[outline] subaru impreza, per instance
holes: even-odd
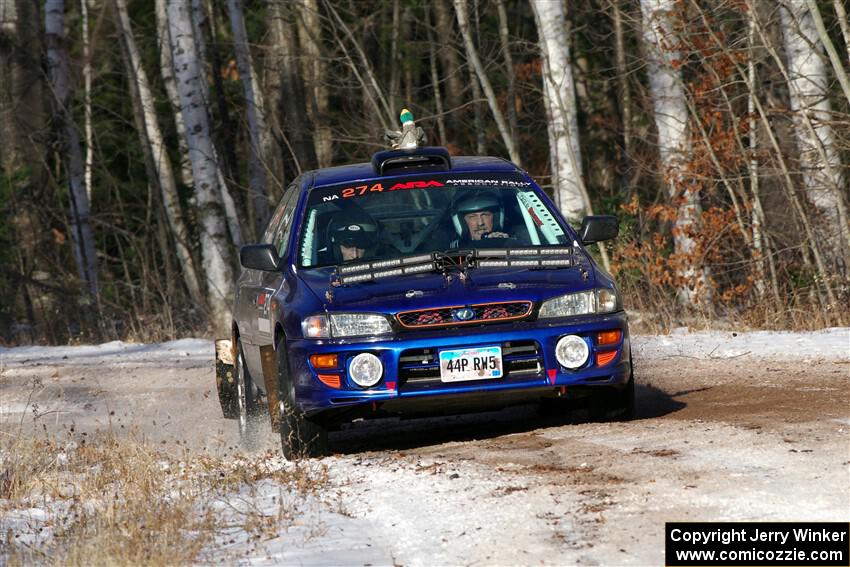
[[[634,411],[634,386],[627,317],[613,278],[597,265],[585,246],[617,237],[618,227],[616,216],[586,216],[577,232],[565,221],[547,195],[525,171],[498,157],[451,157],[444,148],[427,147],[375,153],[371,162],[306,172],[293,181],[284,193],[259,244],[241,247],[240,260],[244,269],[236,285],[231,339],[217,342],[217,388],[225,416],[238,420],[242,440],[250,445],[258,434],[257,417],[268,414],[279,433],[286,458],[323,452],[329,430],[360,418],[407,417],[499,408],[514,404],[539,403],[549,411],[567,411],[569,400],[584,399],[597,418],[629,419]]]

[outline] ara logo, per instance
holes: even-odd
[[[389,188],[390,191],[398,190],[415,189],[433,187],[444,187],[444,184],[434,180],[424,181],[420,181],[416,181],[404,182],[400,182]]]
[[[471,308],[467,307],[457,309],[453,310],[452,315],[455,320],[460,321],[468,321],[474,318],[475,314]]]

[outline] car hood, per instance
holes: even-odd
[[[467,272],[469,276],[464,283],[456,272],[449,283],[441,273],[429,273],[387,278],[375,281],[334,287],[331,283],[332,267],[304,270],[299,271],[299,278],[325,303],[327,311],[363,311],[393,314],[400,311],[445,306],[467,305],[494,302],[528,300],[538,302],[558,295],[594,288],[598,282],[592,263],[583,260],[580,266],[558,269],[533,270],[517,268],[491,269],[472,269]]]

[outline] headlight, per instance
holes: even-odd
[[[360,353],[353,358],[349,364],[349,375],[354,382],[362,387],[369,387],[373,386],[379,382],[383,373],[383,365],[378,357],[370,353]]]
[[[620,306],[619,298],[615,290],[607,288],[598,289],[568,294],[547,300],[541,306],[538,317],[543,318],[565,317],[598,313],[610,313],[618,310]]]
[[[587,344],[581,337],[574,335],[568,335],[561,338],[556,345],[556,358],[561,365],[569,369],[575,369],[579,368],[585,364],[589,356],[589,348]]]
[[[316,315],[305,318],[302,322],[302,330],[305,337],[313,338],[367,336],[391,333],[391,327],[386,316],[378,314],[360,313],[332,313],[328,315]]]

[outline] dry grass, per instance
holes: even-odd
[[[326,469],[309,461],[291,465],[271,454],[250,457],[222,458],[204,454],[169,455],[130,437],[102,436],[90,440],[43,438],[0,438],[0,563],[19,564],[175,565],[203,561],[203,551],[217,545],[224,533],[245,533],[250,540],[273,536],[294,517],[293,498],[276,498],[274,507],[262,498],[260,487],[270,484],[278,494],[301,497],[327,484]]]

